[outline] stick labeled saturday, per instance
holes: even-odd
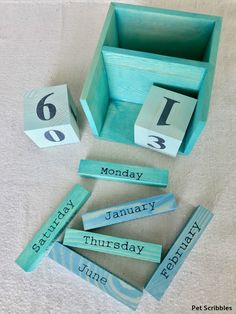
[[[87,200],[90,196],[90,192],[85,189],[81,186],[77,184],[72,189],[66,196],[58,207],[49,218],[48,220],[40,229],[18,257],[16,260],[16,262],[23,270],[28,272],[34,270],[51,246],[67,225]]]
[[[86,249],[105,253],[122,256],[159,263],[161,258],[162,245],[151,243],[122,238],[117,237],[109,236],[102,234],[66,228],[63,244],[68,246]]]

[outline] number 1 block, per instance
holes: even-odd
[[[78,114],[78,111],[74,103],[70,93],[66,85],[58,85],[60,86],[55,86],[37,89],[27,92],[24,97],[24,133],[41,148],[46,147],[79,142]]]
[[[136,121],[134,133],[135,143],[174,157],[176,156],[186,131],[195,107],[197,100],[193,98],[174,92],[156,86],[152,86],[143,105]]]

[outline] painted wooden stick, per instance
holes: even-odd
[[[143,167],[124,164],[114,163],[102,161],[90,160],[81,160],[80,163],[78,173],[81,176],[100,179],[118,181],[147,185],[151,185],[155,186],[166,187],[168,183],[168,170],[164,169]]]
[[[85,230],[93,229],[128,221],[160,214],[167,213],[176,209],[177,207],[176,200],[174,194],[170,193],[165,194],[157,195],[147,198],[133,201],[121,204],[108,208],[96,210],[82,215],[83,224]]]
[[[66,228],[63,244],[68,246],[81,248],[110,254],[123,256],[132,258],[154,262],[159,263],[161,258],[162,245],[151,243],[122,238],[84,231]]]
[[[171,282],[183,263],[190,252],[211,220],[213,215],[209,210],[201,206],[199,206],[194,213],[174,243],[162,262],[158,267],[156,271],[153,275],[150,280],[146,285],[145,290],[158,300],[160,300],[169,286]]]
[[[34,270],[42,259],[51,246],[67,225],[68,224],[90,196],[90,192],[85,189],[81,186],[77,184],[73,187],[60,204],[52,214],[44,225],[40,229],[35,235],[15,261],[24,271],[29,272]]]
[[[108,271],[104,268],[96,264],[87,258],[76,252],[57,242],[56,242],[49,253],[49,257],[80,277],[94,285],[114,298],[119,301],[126,305],[132,309],[136,309],[140,301],[143,292]]]

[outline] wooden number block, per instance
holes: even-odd
[[[90,192],[85,189],[81,186],[77,184],[73,187],[60,204],[52,214],[44,225],[40,229],[32,239],[27,245],[23,251],[16,260],[16,262],[24,271],[28,272],[34,270],[54,242],[68,224],[90,196]]]
[[[160,214],[166,213],[175,210],[177,207],[176,200],[174,194],[170,193],[165,194],[157,195],[147,198],[133,201],[108,208],[96,210],[82,215],[83,225],[85,230],[88,230],[101,227],[115,224],[128,221]]]
[[[66,228],[63,244],[69,246],[81,248],[110,254],[117,255],[143,260],[159,263],[161,256],[162,246],[158,244],[151,243],[122,238],[117,237],[109,236],[102,234]]]
[[[183,230],[180,234],[163,260],[147,284],[145,290],[158,300],[160,300],[176,274],[180,268],[186,258],[209,223],[213,216],[213,214],[207,209],[199,205]]]
[[[176,156],[186,131],[195,107],[197,100],[193,98],[174,92],[156,86],[152,86],[142,107],[135,123],[135,143],[174,157]]]
[[[114,163],[102,161],[90,160],[81,160],[80,163],[78,173],[81,176],[101,179],[108,180],[120,181],[130,183],[159,186],[166,187],[168,183],[168,170],[164,169],[143,167],[124,164]]]
[[[58,242],[56,242],[52,248],[48,256],[55,261],[69,270],[108,294],[120,302],[135,310],[140,302],[143,292],[135,287],[119,278],[108,271],[104,268],[96,264],[87,258],[76,252],[66,247]]]
[[[24,131],[40,148],[46,147],[79,142],[78,114],[78,111],[74,103],[70,93],[66,85],[61,85],[59,86],[55,86],[38,89],[35,89],[25,94],[24,99]]]

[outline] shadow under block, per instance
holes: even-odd
[[[197,100],[193,98],[171,91],[156,86],[152,86],[142,107],[135,123],[135,143],[140,145],[174,157],[177,155],[180,146],[195,108]]]
[[[141,299],[143,292],[129,284],[100,266],[76,252],[66,247],[58,242],[56,242],[52,248],[48,256],[53,260],[63,266],[70,271],[84,279],[122,303],[134,310],[136,309]]]
[[[137,118],[145,97],[153,84],[171,90],[193,97],[197,98],[197,104],[178,153],[189,154],[194,146],[206,123],[208,114],[221,27],[221,17],[148,7],[117,3],[112,3],[109,9],[88,74],[86,78],[80,99],[83,108],[93,133],[97,138],[134,145],[134,123]]]
[[[166,187],[168,183],[168,170],[164,169],[143,167],[124,164],[107,162],[103,161],[89,160],[81,160],[79,165],[78,174],[83,177],[95,178],[100,179],[106,180],[119,181],[138,184]]]
[[[160,300],[169,286],[174,277],[184,262],[186,258],[193,248],[199,238],[204,231],[211,220],[213,215],[209,210],[201,206],[199,206],[194,213],[187,223],[182,231],[153,275],[150,280],[146,285],[145,290],[158,300]]]
[[[117,237],[110,236],[102,234],[66,228],[63,245],[74,247],[110,254],[122,256],[136,259],[159,263],[161,258],[162,245],[157,244]]]
[[[84,229],[87,230],[98,228],[115,224],[132,220],[143,218],[170,212],[171,211],[176,210],[177,207],[175,195],[171,193],[167,193],[165,194],[157,195],[147,198],[133,201],[121,204],[108,208],[96,210],[82,215],[82,218]]]
[[[51,247],[55,241],[62,232],[68,223],[70,222],[90,196],[90,192],[85,189],[81,186],[77,184],[72,188],[60,204],[52,214],[47,221],[34,236],[21,253],[16,260],[16,262],[24,271],[28,272],[32,271],[36,268],[47,252]]]
[[[67,85],[58,85],[60,86],[55,86],[37,89],[27,92],[24,97],[24,131],[36,144],[38,146],[42,148],[44,147],[55,146],[63,144],[75,143],[79,142],[78,113],[77,107],[74,103],[68,88]]]

